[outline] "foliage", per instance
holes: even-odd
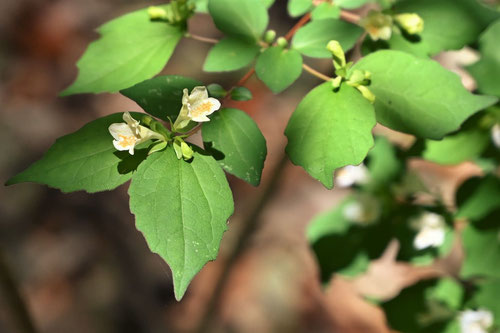
[[[428,265],[450,253],[453,241],[460,238],[466,255],[457,279],[443,278],[422,281],[402,291],[396,298],[379,302],[393,328],[407,332],[457,332],[463,329],[465,313],[482,309],[493,315],[495,321],[486,329],[500,328],[500,311],[495,297],[500,287],[500,241],[500,181],[498,175],[500,136],[499,88],[500,58],[498,39],[500,32],[500,13],[474,0],[345,0],[331,1],[289,0],[287,10],[292,17],[303,17],[288,35],[276,38],[276,31],[268,30],[270,0],[172,0],[169,4],[136,11],[110,21],[98,29],[101,37],[90,45],[78,63],[79,77],[61,94],[119,92],[137,103],[146,113],[118,113],[94,120],[75,132],[58,139],[41,159],[8,181],[8,185],[32,181],[68,192],[83,190],[91,193],[113,189],[129,181],[130,208],[151,250],[159,254],[171,267],[176,299],[181,300],[191,280],[208,261],[216,258],[221,240],[235,205],[224,171],[258,187],[267,155],[266,141],[256,123],[245,111],[224,106],[229,99],[244,101],[252,100],[252,93],[241,84],[225,88],[216,83],[207,84],[180,75],[158,76],[183,37],[213,43],[202,68],[208,72],[228,72],[252,65],[258,78],[275,94],[285,91],[306,71],[325,81],[311,90],[292,113],[285,131],[288,157],[327,188],[351,186],[351,193],[339,205],[313,219],[307,230],[307,238],[318,261],[322,283],[327,283],[336,274],[354,278],[367,270],[371,261],[380,257],[391,240],[398,240],[400,247],[397,260],[412,265]],[[465,181],[456,192],[456,207],[450,207],[423,185],[408,166],[413,158],[448,165],[471,161],[483,167],[483,176]],[[480,60],[467,68],[479,84],[475,93],[467,91],[457,76],[429,57],[443,51],[459,49],[467,45],[479,48]],[[207,13],[224,36],[218,41],[188,33],[189,20],[196,13]],[[413,145],[403,148],[372,132],[377,124],[414,136]],[[332,59],[331,73],[322,74],[307,65],[308,57]],[[360,18],[351,10],[369,4],[377,9]],[[203,148],[189,142],[188,138],[202,130]],[[423,203],[420,199],[422,192],[432,199]],[[364,56],[356,59],[360,50]]]

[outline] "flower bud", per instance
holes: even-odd
[[[276,31],[272,30],[267,30],[264,36],[264,41],[269,44],[270,44],[275,40],[276,36]]]
[[[418,34],[422,32],[424,28],[424,22],[422,18],[417,14],[413,13],[406,13],[402,14],[399,14],[394,17],[395,20],[401,27],[403,29],[409,34]]]
[[[335,68],[339,69],[345,66],[346,64],[345,54],[343,49],[339,42],[335,40],[332,40],[328,43],[327,48],[332,54]]]
[[[155,20],[163,19],[167,19],[167,14],[166,10],[160,7],[154,6],[150,6],[148,9],[148,14],[150,18],[150,19]]]
[[[182,157],[187,161],[191,159],[193,157],[194,153],[192,149],[186,142],[182,141],[181,142],[180,144],[181,146]]]
[[[360,91],[364,98],[366,98],[369,102],[373,104],[374,103],[376,98],[374,94],[365,86],[361,85],[355,87],[357,88],[359,92]]]
[[[283,37],[279,37],[276,42],[278,46],[283,47],[283,48],[288,46],[288,41]]]

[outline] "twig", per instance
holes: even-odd
[[[354,24],[358,24],[361,18],[360,15],[348,11],[342,10],[340,16],[340,18],[346,21]]]
[[[325,81],[329,81],[333,79],[332,78],[327,76],[305,64],[302,65],[302,66],[304,70],[308,72],[314,76]]]
[[[27,306],[22,297],[19,291],[19,288],[6,260],[0,248],[0,285],[4,290],[5,300],[9,305],[21,332],[28,333],[35,333],[37,332]]]
[[[189,38],[203,42],[212,44],[216,44],[220,41],[218,40],[213,38],[196,35],[196,34],[189,33],[185,35],[188,39]]]
[[[308,13],[302,17],[288,32],[285,36],[286,41],[287,40],[290,40],[294,35],[297,31],[299,29],[304,25],[311,19],[311,15]]]

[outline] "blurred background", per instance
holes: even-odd
[[[218,260],[208,263],[194,280],[181,303],[174,300],[170,269],[158,256],[150,252],[143,237],[136,229],[128,205],[127,184],[114,191],[90,195],[82,192],[66,194],[33,183],[0,188],[0,255],[19,287],[39,332],[187,332],[197,326],[206,311],[208,302],[246,218],[263,191],[229,176],[235,199],[236,212],[229,222],[230,229],[224,236]],[[263,212],[258,229],[250,238],[249,245],[237,259],[230,272],[219,302],[210,308],[212,318],[206,331],[225,332],[389,332],[382,312],[362,299],[361,292],[367,288],[391,295],[423,276],[436,273],[394,265],[384,266],[385,275],[365,276],[359,282],[337,278],[326,288],[320,284],[315,259],[305,239],[305,227],[312,217],[330,208],[344,196],[347,190],[328,191],[299,168],[287,163],[274,194]],[[1,0],[0,8],[0,178],[3,182],[42,156],[56,138],[76,130],[95,118],[117,112],[142,110],[135,103],[118,94],[84,95],[59,98],[58,93],[73,81],[77,72],[75,64],[89,43],[98,37],[94,29],[106,21],[127,12],[158,3],[153,1],[133,0]],[[255,119],[267,139],[268,155],[264,171],[264,184],[270,181],[269,173],[282,157],[286,140],[283,132],[290,115],[302,97],[320,81],[304,73],[297,83],[276,97],[254,77],[246,85],[255,96],[251,102],[231,102],[233,106],[243,109]],[[202,65],[210,45],[186,39],[181,42],[163,74],[178,74],[195,78],[207,83],[218,83],[228,88],[237,82],[247,70],[218,75],[202,73]],[[465,177],[478,171],[470,165],[443,168],[416,161],[414,166],[434,188],[450,198],[454,188]],[[8,291],[0,287],[0,333],[22,332],[8,302]],[[282,35],[295,23],[286,15],[286,0],[277,0],[271,11],[271,27]],[[207,15],[197,15],[191,22],[190,31],[216,38],[220,36]],[[469,52],[454,52],[439,58],[448,68],[457,68],[456,64],[475,56]],[[306,59],[308,63],[326,74],[331,69],[331,62]],[[411,137],[377,129],[401,144],[411,142]],[[474,83],[464,76],[464,81],[472,89]]]

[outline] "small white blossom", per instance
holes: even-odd
[[[460,328],[462,333],[488,333],[493,324],[493,316],[491,312],[486,310],[480,309],[476,311],[472,310],[466,310],[461,313],[459,317]]]
[[[370,196],[361,196],[357,198],[357,200],[349,203],[345,206],[342,212],[344,217],[345,218],[354,224],[363,225],[370,225],[377,221],[381,213],[380,209],[380,205],[378,201],[374,198]]]
[[[369,180],[369,174],[368,170],[365,165],[361,164],[356,166],[349,165],[337,171],[335,175],[335,183],[337,187],[345,188],[351,186],[355,184],[366,184]]]
[[[188,96],[188,89],[184,89],[183,94],[184,92],[182,103],[187,106],[188,112],[188,116],[192,121],[199,122],[206,122],[211,120],[207,116],[220,109],[221,103],[217,99],[208,97],[208,92],[206,87],[202,86],[198,86],[193,89],[191,93]]]
[[[491,131],[491,135],[493,142],[497,148],[500,148],[500,124],[496,124],[492,127]]]
[[[131,155],[134,155],[134,150],[137,145],[151,139],[155,139],[164,140],[163,136],[139,124],[139,121],[133,119],[129,112],[125,112],[123,116],[124,123],[114,123],[109,126],[109,133],[114,137],[113,144],[116,149],[120,151],[126,151],[128,150]]]
[[[431,212],[424,212],[417,218],[411,221],[411,227],[418,231],[413,243],[414,247],[418,250],[422,250],[429,247],[439,247],[444,243],[445,239],[446,229],[446,225],[444,217],[438,214]]]
[[[372,40],[376,41],[380,39],[383,40],[389,40],[392,34],[393,20],[391,16],[375,11],[371,11],[367,16],[360,21],[360,25],[364,27],[367,32],[370,36]]]

